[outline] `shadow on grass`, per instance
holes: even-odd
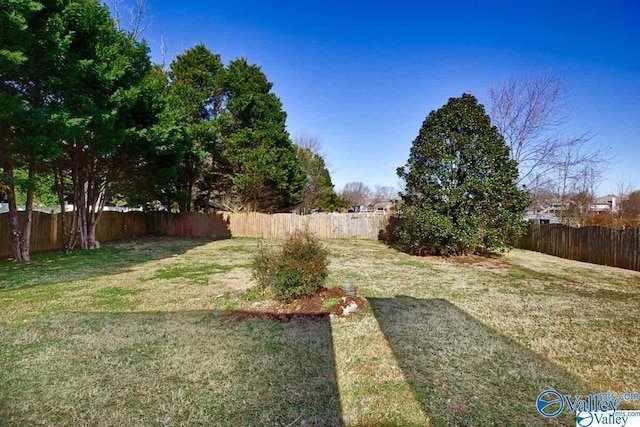
[[[0,419],[11,425],[214,425],[340,426],[342,422],[329,317],[325,315],[275,318],[238,313],[204,312],[183,312],[179,313],[148,313],[66,314],[53,316],[20,327],[0,329]]]
[[[47,285],[107,275],[112,275],[124,272],[134,265],[150,261],[173,257],[196,247],[201,246],[213,241],[228,239],[228,237],[216,238],[197,238],[162,237],[164,238],[149,238],[105,243],[100,249],[88,250],[77,250],[67,254],[60,252],[52,252],[33,255],[30,263],[18,263],[10,260],[0,261],[0,290],[23,289],[43,285]]]
[[[370,302],[377,320],[406,377],[428,414],[434,426],[464,425],[469,426],[500,425],[567,425],[575,423],[575,417],[567,409],[557,418],[545,419],[536,410],[536,400],[540,392],[553,388],[564,394],[579,394],[584,396],[589,393],[586,386],[545,359],[481,323],[444,299],[419,299],[403,296],[385,299],[369,298]]]

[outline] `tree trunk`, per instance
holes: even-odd
[[[65,253],[70,253],[73,248],[71,244],[71,237],[67,221],[66,208],[66,203],[64,195],[65,194],[64,187],[64,173],[62,169],[54,168],[55,187],[61,210],[61,226],[62,230],[61,235],[62,247]]]
[[[13,173],[13,165],[10,153],[6,150],[1,153],[4,158],[3,164],[2,164],[7,185],[7,192],[9,208],[9,221],[11,242],[14,259],[19,262],[24,262],[29,261],[30,258],[24,259],[23,252],[21,247],[22,239],[19,223],[18,211],[15,192],[15,185]]]
[[[25,211],[25,216],[22,229],[20,241],[21,261],[30,261],[30,240],[32,228],[33,198],[33,188],[31,184],[35,176],[35,164],[30,161],[28,175],[30,184],[27,189],[27,193]]]

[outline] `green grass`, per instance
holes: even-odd
[[[329,309],[339,304],[342,300],[341,298],[335,297],[331,297],[323,300],[321,306],[324,309]]]
[[[254,302],[262,300],[265,298],[265,291],[262,287],[258,286],[254,286],[239,294],[239,298],[249,302]]]
[[[553,387],[564,393],[640,390],[640,321],[637,308],[640,301],[640,273],[564,260],[519,249],[495,258],[472,257],[461,263],[455,259],[410,257],[371,241],[343,240],[324,241],[331,253],[328,286],[346,282],[356,286],[372,305],[347,317],[292,318],[285,322],[243,315],[243,311],[269,309],[267,295],[255,284],[249,267],[259,241],[252,239],[207,240],[170,238],[105,244],[100,250],[38,255],[27,265],[0,261],[0,425],[346,425],[350,426],[549,425],[535,411],[535,399],[542,389]],[[554,421],[566,424],[572,421],[566,417]]]
[[[0,348],[0,366],[4,374],[0,377],[0,412],[3,425],[116,425],[139,426],[162,425],[286,425],[297,419],[309,425],[338,425],[341,417],[335,372],[329,318],[324,316],[281,323],[272,320],[256,318],[240,322],[234,315],[216,316],[209,312],[149,314],[64,314],[37,321],[24,327],[3,330],[0,334],[4,345]]]
[[[193,248],[210,242],[209,240],[194,238],[190,239],[180,239],[171,244],[165,244],[161,239],[147,239],[135,241],[122,242],[115,245],[105,245],[99,250],[76,250],[69,254],[58,252],[33,255],[31,263],[21,264],[13,262],[0,261],[0,289],[15,288],[23,288],[47,284],[63,283],[75,280],[98,276],[111,275],[126,271],[128,267],[146,262],[180,255]]]
[[[143,280],[160,280],[181,279],[196,285],[209,285],[208,275],[209,276],[218,272],[226,272],[238,267],[231,265],[226,265],[206,264],[208,265],[186,266],[175,266],[158,270],[154,275]]]
[[[540,391],[552,388],[560,390],[567,394],[583,394],[587,387],[577,379],[557,367],[552,363],[482,324],[446,300],[440,299],[417,299],[409,297],[375,298],[370,299],[375,316],[407,379],[411,384],[434,425],[492,425],[498,415],[512,425],[542,425],[541,416],[531,409],[531,402],[525,397],[537,395]],[[571,423],[571,414],[565,413],[561,417],[548,421],[544,425],[563,425]]]

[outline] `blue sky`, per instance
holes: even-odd
[[[171,57],[198,43],[204,43],[210,50],[221,55],[224,62],[242,56],[261,66],[288,113],[288,129],[291,134],[307,133],[319,136],[337,189],[350,181],[395,186],[398,182],[395,170],[406,162],[411,144],[427,114],[445,104],[448,98],[470,92],[487,106],[489,89],[509,77],[548,72],[562,76],[570,90],[570,119],[566,126],[566,134],[591,132],[593,145],[608,147],[611,159],[600,187],[600,193],[614,191],[618,182],[628,182],[640,190],[640,4],[637,0],[600,2],[512,1],[507,2],[353,1],[187,1],[147,0],[153,24],[145,33],[154,61],[160,62],[160,37],[163,33]]]

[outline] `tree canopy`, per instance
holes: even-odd
[[[464,94],[458,98],[450,98],[447,104],[427,116],[413,144],[406,166],[398,169],[398,174],[406,183],[402,208],[405,223],[396,230],[399,246],[405,251],[415,254],[459,254],[477,251],[490,251],[506,247],[523,228],[522,214],[528,202],[528,196],[516,187],[518,171],[516,162],[509,157],[509,150],[503,138],[491,122],[483,107],[472,95]]]
[[[184,211],[209,209],[231,199],[249,209],[267,212],[291,210],[299,201],[308,178],[286,129],[286,114],[278,97],[271,91],[272,85],[259,67],[243,58],[233,60],[225,67],[218,56],[203,45],[197,45],[175,58],[167,70],[151,63],[148,46],[137,38],[138,30],[123,31],[110,15],[108,8],[97,0],[9,0],[0,4],[0,129],[0,195],[9,202],[12,243],[16,260],[28,261],[33,199],[40,194],[55,195],[62,206],[72,202],[75,211],[70,224],[63,215],[63,245],[70,250],[77,240],[83,248],[95,247],[95,230],[105,203],[117,200],[153,208]],[[25,205],[25,221],[18,221],[18,202]]]
[[[232,194],[252,210],[271,212],[286,210],[299,203],[302,190],[306,182],[306,175],[298,159],[295,147],[286,131],[286,114],[278,97],[271,92],[272,85],[258,66],[249,64],[243,57],[229,63],[225,73],[226,109],[221,126],[222,137],[226,152],[226,156],[231,168],[233,185]]]

